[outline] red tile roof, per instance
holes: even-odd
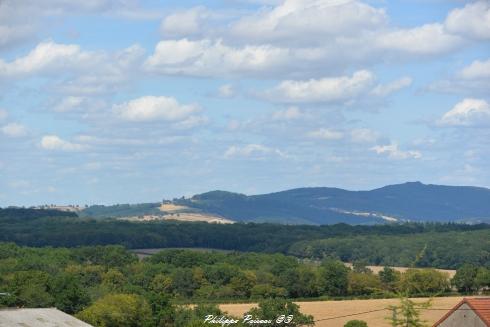
[[[437,322],[433,325],[434,327],[438,326],[460,307],[462,305],[465,303],[475,312],[486,325],[490,327],[490,296],[485,298],[465,298],[452,309]]]

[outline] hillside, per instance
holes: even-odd
[[[215,191],[197,195],[187,200],[179,200],[179,204],[224,216],[232,220],[245,221],[271,221],[285,223],[331,224],[341,222],[357,224],[366,224],[383,222],[406,221],[430,221],[445,222],[449,221],[468,222],[488,222],[490,218],[490,190],[485,188],[450,186],[426,185],[419,182],[412,182],[388,186],[368,191],[351,191],[335,188],[302,188],[269,194],[249,196],[221,191]]]
[[[485,188],[456,186],[426,185],[419,182],[409,182],[404,184],[392,185],[366,191],[352,191],[336,188],[323,187],[311,188],[300,188],[274,193],[258,195],[247,195],[223,191],[213,191],[186,198],[175,199],[164,203],[151,203],[130,205],[98,206],[91,206],[81,212],[79,216],[100,217],[122,217],[144,215],[193,214],[204,214],[234,221],[255,222],[270,222],[288,224],[311,224],[316,225],[342,223],[357,224],[367,224],[412,221],[455,222],[477,223],[490,221],[490,190]]]

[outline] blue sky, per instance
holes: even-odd
[[[254,194],[308,186],[332,186],[357,190],[410,181],[439,184],[490,186],[490,1],[427,0],[423,1],[276,0],[178,1],[98,0],[79,1],[57,0],[33,1],[0,0],[0,207],[9,205],[122,203],[149,202],[218,189]]]

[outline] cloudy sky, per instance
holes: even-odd
[[[353,1],[343,0],[216,0],[198,1],[78,0],[0,0],[0,205],[69,204],[147,202],[218,189],[254,194],[306,186],[333,186],[357,190],[416,180],[427,183],[490,186],[490,1],[434,0]]]

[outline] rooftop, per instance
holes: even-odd
[[[54,308],[43,308],[29,309],[23,308],[19,309],[15,308],[10,308],[8,309],[0,309],[0,327],[92,327],[91,325],[79,320],[74,317]]]

